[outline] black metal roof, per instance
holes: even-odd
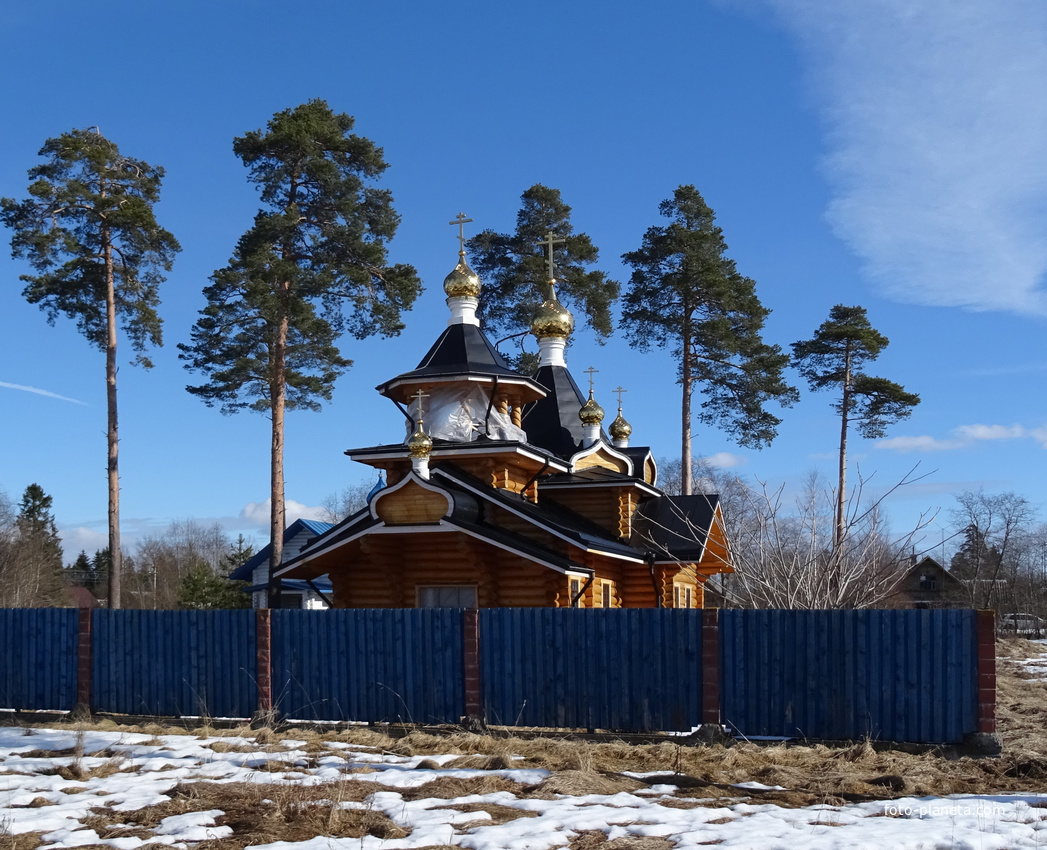
[[[451,465],[442,465],[433,469],[434,476],[445,479],[452,487],[456,484],[529,520],[573,542],[580,547],[635,558],[643,558],[643,552],[612,536],[606,529],[589,519],[551,500],[544,500],[537,505],[521,495],[493,487]]]
[[[565,366],[546,366],[540,367],[534,377],[535,381],[548,391],[548,396],[526,406],[522,415],[522,426],[526,432],[529,443],[544,448],[560,457],[569,458],[583,446],[585,428],[579,417],[579,411],[587,400]],[[602,430],[601,435],[606,442],[611,443]]]
[[[384,395],[388,393],[390,386],[399,382],[470,375],[512,380],[517,383],[525,382],[534,385],[533,381],[512,369],[497,351],[480,328],[473,324],[457,323],[448,326],[420,362],[417,368],[397,376],[379,385],[376,389]]]
[[[634,517],[632,543],[652,551],[658,560],[697,561],[701,559],[719,500],[718,495],[692,495],[688,496],[662,496],[648,500],[640,504]]]

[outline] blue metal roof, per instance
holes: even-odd
[[[268,562],[271,550],[271,544],[267,544],[229,576],[231,580],[252,581],[254,569]],[[332,528],[333,524],[313,520],[299,519],[285,528],[283,539],[285,545],[298,534],[304,530],[318,536]]]

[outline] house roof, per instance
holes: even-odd
[[[300,533],[304,531],[309,533],[313,536],[320,536],[333,527],[330,523],[304,519],[298,519],[285,528],[283,539],[285,545]],[[231,573],[229,579],[243,581],[251,581],[256,568],[268,562],[271,550],[271,542],[262,548],[247,561]]]
[[[653,551],[658,560],[669,560],[697,562],[702,559],[710,530],[714,521],[719,499],[717,495],[663,496],[643,502],[638,508],[633,523],[633,539]]]

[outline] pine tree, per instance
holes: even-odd
[[[59,604],[62,600],[62,548],[51,510],[53,499],[35,482],[24,491],[14,523],[13,557],[11,565],[3,579],[5,585],[4,592],[10,605],[21,607]]]
[[[219,403],[226,414],[248,407],[271,417],[271,596],[279,593],[275,574],[282,557],[284,525],[284,419],[286,409],[320,410],[320,400],[330,400],[335,379],[352,364],[340,354],[336,340],[344,331],[356,338],[397,335],[402,328],[401,311],[410,308],[422,288],[413,266],[387,263],[386,242],[394,236],[399,221],[389,191],[370,185],[387,169],[382,150],[366,138],[352,134],[353,117],[332,111],[324,100],[315,100],[275,114],[265,131],[253,131],[234,139],[233,150],[250,170],[250,180],[259,187],[264,206],[238,244],[228,266],[215,272],[204,293],[208,302],[191,333],[192,344],[179,346],[189,369],[206,374],[208,383],[186,388],[210,406]]]
[[[206,610],[250,608],[251,596],[241,590],[246,582],[232,582],[227,577],[216,572],[205,562],[201,560],[191,565],[186,575],[180,583],[178,593],[178,607],[184,609]]]
[[[466,242],[471,264],[484,283],[484,290],[477,313],[487,333],[516,335],[521,339],[527,333],[536,310],[547,297],[547,262],[541,241],[549,231],[566,241],[557,248],[557,297],[565,305],[585,314],[587,323],[602,342],[613,330],[610,308],[619,295],[620,283],[608,278],[604,272],[587,268],[598,262],[598,251],[587,234],[574,232],[570,221],[571,207],[563,202],[559,191],[536,183],[523,193],[515,233],[505,235],[487,229]]]
[[[654,345],[671,350],[678,363],[678,381],[682,386],[681,490],[686,495],[692,493],[692,395],[700,384],[706,392],[696,419],[723,429],[741,445],[756,448],[771,443],[780,420],[764,408],[772,400],[789,407],[796,399],[796,390],[785,383],[782,372],[789,360],[779,347],[764,344],[761,334],[768,311],[756,297],[754,281],[738,273],[734,262],[726,256],[727,245],[713,213],[693,185],[681,185],[658,209],[671,223],[647,229],[640,249],[624,254],[622,259],[634,269],[623,302],[622,324],[632,345],[643,351]]]
[[[850,424],[855,424],[860,435],[866,438],[883,437],[887,426],[909,416],[920,400],[918,395],[906,392],[902,386],[886,379],[868,376],[862,370],[866,363],[875,360],[890,341],[870,325],[865,308],[836,305],[831,309],[829,319],[820,326],[812,339],[792,344],[794,364],[813,390],[836,389],[841,397],[832,406],[841,417],[838,482],[835,509],[834,550],[843,546],[846,521],[847,436]]]
[[[73,131],[48,140],[39,152],[47,161],[29,170],[29,198],[19,203],[9,198],[0,199],[0,220],[14,231],[11,250],[16,258],[27,258],[38,274],[20,276],[28,284],[22,292],[29,302],[41,305],[52,325],[60,312],[73,319],[88,342],[106,354],[109,521],[109,549],[115,553],[108,604],[119,609],[121,567],[119,506],[117,368],[118,319],[137,356],[135,362],[147,368],[152,365],[144,353],[147,344],[162,344],[158,289],[180,246],[175,238],[157,224],[152,207],[158,200],[164,169],[125,156],[95,128]]]

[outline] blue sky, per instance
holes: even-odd
[[[373,386],[414,366],[447,321],[440,283],[456,261],[456,229],[446,224],[462,209],[482,228],[512,230],[521,192],[537,181],[561,190],[576,229],[588,233],[601,251],[600,267],[624,283],[629,273],[619,260],[658,219],[657,206],[678,184],[694,183],[717,213],[733,258],[771,311],[765,339],[783,346],[811,335],[835,303],[860,304],[892,343],[871,370],[922,395],[922,405],[882,441],[852,440],[852,455],[874,494],[916,466],[924,478],[890,497],[889,515],[897,532],[941,509],[925,545],[939,538],[955,493],[971,488],[1016,492],[1047,509],[1043,467],[1047,422],[1040,391],[1047,367],[1043,345],[1047,238],[1047,7],[1031,0],[927,0],[696,2],[456,3],[222,2],[139,3],[99,0],[0,7],[0,51],[9,70],[0,97],[4,119],[0,195],[21,198],[43,140],[76,127],[97,126],[126,153],[167,169],[158,218],[184,246],[162,291],[165,342],[150,373],[134,367],[125,345],[119,379],[124,544],[189,516],[262,541],[267,534],[268,420],[255,413],[224,416],[189,395],[177,351],[203,304],[201,290],[250,224],[259,201],[231,147],[232,137],[263,126],[273,113],[318,96],[357,118],[356,131],[383,146],[390,166],[384,180],[403,219],[390,259],[416,265],[427,287],[398,339],[345,342],[343,353],[356,361],[322,412],[288,415],[286,475],[290,515],[317,507],[326,495],[374,475],[341,455],[344,449],[400,439],[401,417]],[[26,265],[0,252],[0,487],[14,500],[33,481],[50,493],[68,556],[104,545],[106,507],[104,361],[63,318],[52,328],[20,295]],[[679,395],[673,362],[665,352],[637,353],[618,334],[601,348],[583,331],[567,355],[574,372],[597,367],[597,397],[609,411],[619,383],[636,444],[650,444],[658,457],[679,456]],[[694,447],[748,480],[797,487],[812,469],[833,477],[838,426],[827,396],[801,386],[802,402],[786,412],[777,441],[764,451],[742,450],[713,429],[697,427]]]

